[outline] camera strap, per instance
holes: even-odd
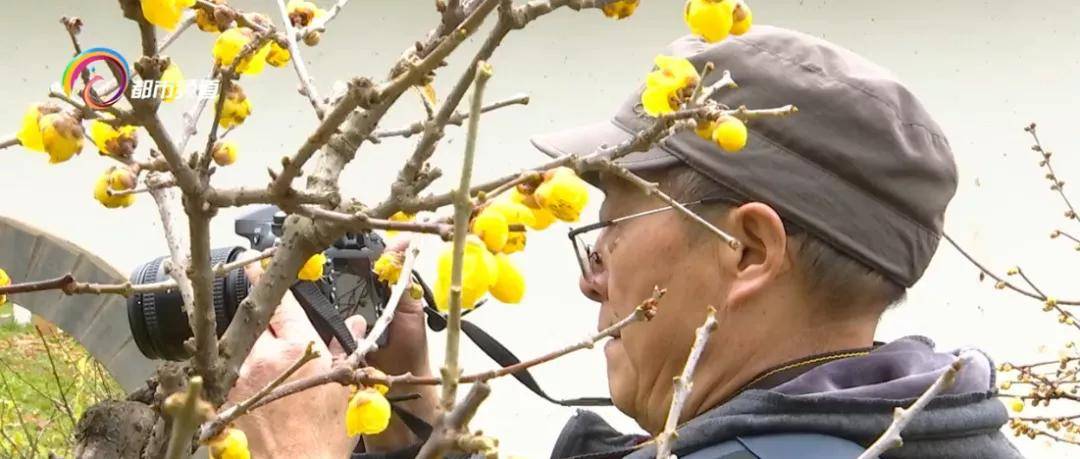
[[[313,282],[300,281],[294,284],[290,289],[320,336],[325,343],[330,343],[331,338],[336,338],[347,354],[352,354],[357,346],[351,332],[346,325],[344,319],[329,298],[317,284]]]
[[[518,364],[522,361],[496,339],[477,325],[462,318],[461,325],[462,331],[487,355],[504,368]],[[612,406],[611,398],[603,397],[586,397],[567,399],[557,399],[550,396],[541,388],[536,380],[526,368],[510,374],[523,385],[539,397],[552,403],[567,407],[576,406]],[[423,290],[425,302],[424,310],[427,315],[427,324],[433,331],[441,331],[446,328],[448,319],[441,313],[431,306],[435,303],[429,287],[419,275],[414,271],[414,278]]]

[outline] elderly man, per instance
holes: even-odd
[[[712,334],[693,377],[694,387],[683,408],[674,453],[685,458],[855,457],[889,427],[894,407],[909,405],[958,358],[966,360],[953,385],[929,404],[903,432],[904,444],[886,456],[910,458],[949,457],[1009,458],[1021,456],[999,431],[1008,416],[996,395],[991,361],[980,352],[937,352],[928,338],[908,337],[885,344],[873,340],[879,318],[921,277],[939,243],[945,209],[956,188],[956,172],[948,141],[914,96],[887,71],[831,43],[779,28],[761,27],[713,46],[688,37],[674,42],[666,54],[686,57],[700,69],[709,62],[736,75],[740,88],[717,95],[727,106],[772,107],[795,103],[802,111],[793,117],[752,121],[747,149],[730,155],[691,132],[678,134],[647,152],[629,155],[618,162],[660,185],[663,190],[742,243],[734,249],[708,230],[614,176],[585,177],[606,194],[597,224],[573,235],[582,271],[580,290],[599,306],[598,327],[605,327],[624,317],[659,284],[669,290],[652,324],[628,328],[604,347],[613,404],[652,435],[623,435],[588,410],[573,415],[554,444],[552,457],[643,458],[656,456],[651,436],[662,430],[672,397],[672,378],[680,372],[708,305],[715,306],[719,329]],[[242,422],[254,445],[280,449],[277,453],[345,457],[351,445],[341,435],[342,395],[314,395],[281,400],[265,409],[275,411]],[[583,154],[621,142],[652,121],[641,109],[639,88],[610,121],[535,138],[532,142],[547,155]],[[430,374],[421,305],[407,300],[390,329],[389,345],[373,356],[373,364],[392,373]],[[423,441],[396,418],[387,432],[363,440],[370,457],[411,457]],[[259,387],[293,360],[255,349],[238,392]],[[420,398],[399,405],[420,419],[434,420],[436,393],[428,387]],[[306,327],[298,308],[287,303],[280,308],[270,329]],[[306,330],[291,346],[300,347],[315,333]],[[328,413],[312,422],[307,413]]]

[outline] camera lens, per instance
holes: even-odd
[[[177,287],[164,292],[135,294],[128,298],[127,307],[129,323],[135,342],[142,353],[150,359],[184,360],[192,355],[184,346],[185,341],[193,336],[183,304],[183,299]],[[242,269],[235,269],[222,276],[216,277],[213,283],[213,298],[216,317],[216,331],[218,338],[224,333],[239,304],[247,295],[249,283]],[[134,284],[145,284],[162,282],[172,279],[164,270],[164,262],[168,257],[161,257],[135,268],[130,280]],[[245,251],[243,247],[217,248],[211,251],[211,266],[233,261]]]

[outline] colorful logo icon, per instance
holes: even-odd
[[[69,63],[64,71],[61,82],[66,95],[70,96],[84,71],[90,71],[89,66],[97,62],[102,62],[109,67],[117,80],[117,86],[107,94],[100,94],[93,90],[96,84],[105,81],[104,77],[91,70],[90,76],[82,90],[82,97],[88,107],[97,110],[101,110],[113,105],[122,97],[130,81],[130,72],[128,64],[125,58],[114,49],[99,47],[84,51],[73,58]]]

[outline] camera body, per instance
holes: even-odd
[[[372,272],[372,266],[385,249],[385,242],[374,232],[346,234],[325,251],[327,262],[324,278],[314,282],[297,282],[290,289],[307,314],[316,330],[326,343],[336,337],[348,353],[356,347],[351,335],[342,319],[359,313],[372,325],[385,307],[389,297],[389,288],[380,282]],[[128,320],[135,342],[142,353],[151,359],[184,360],[193,353],[184,343],[193,336],[179,290],[174,288],[164,292],[134,294],[127,301]],[[266,206],[245,215],[235,221],[235,232],[249,241],[251,250],[264,250],[275,246],[282,233],[285,214],[275,207]],[[216,331],[218,338],[224,333],[251,286],[243,270],[238,268],[216,277],[213,283],[214,308],[217,320]],[[168,280],[164,256],[138,266],[129,279],[134,284],[146,284]],[[215,248],[211,252],[211,265],[235,261],[247,249],[238,247]]]

